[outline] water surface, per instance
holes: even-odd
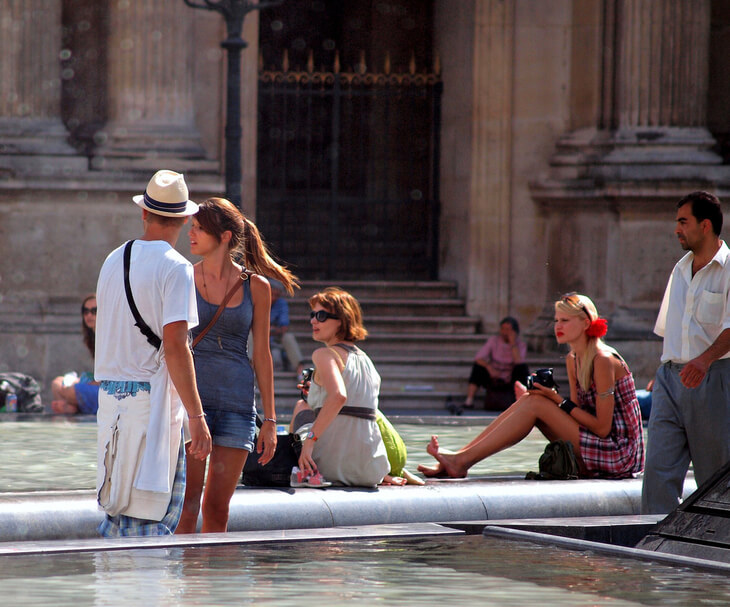
[[[724,576],[628,559],[478,536],[361,540],[174,548],[82,553],[37,557],[0,557],[0,589],[8,596],[23,597],[18,603],[29,607],[107,605],[183,606],[274,605],[285,607],[352,605],[484,605],[507,607],[539,604],[545,606],[722,605],[730,603],[730,588]]]
[[[54,490],[93,489],[96,481],[96,424],[92,421],[80,421],[76,418],[66,418],[58,416],[48,421],[0,421],[0,492]],[[449,448],[457,448],[467,443],[483,429],[488,420],[474,425],[395,424],[406,444],[408,451],[408,468],[415,473],[418,463],[432,464],[435,460],[426,453],[425,448],[432,434],[438,434],[442,445]],[[547,442],[536,429],[521,443],[481,462],[472,468],[470,475],[524,474],[530,470],[537,470],[537,462]]]

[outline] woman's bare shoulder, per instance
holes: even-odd
[[[607,350],[598,350],[594,358],[594,369],[607,370],[605,371],[613,370],[614,374],[617,379],[626,374],[627,370],[627,366],[621,357],[613,351]]]

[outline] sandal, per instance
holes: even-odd
[[[333,484],[330,482],[325,480],[319,472],[316,472],[309,477],[306,482],[306,486],[312,488],[324,488],[329,487]]]
[[[323,488],[330,487],[332,483],[325,480],[319,472],[316,472],[312,474],[307,474],[299,469],[297,466],[294,466],[290,478],[290,486],[294,488],[301,488],[305,487],[314,488]]]
[[[301,487],[306,487],[306,484],[308,476],[296,466],[294,466],[291,473],[290,480],[290,486],[294,488]]]

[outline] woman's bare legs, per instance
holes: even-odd
[[[187,454],[187,444],[186,446],[186,484],[184,502],[182,513],[175,533],[180,534],[195,533],[199,514],[207,459],[202,461]]]
[[[504,411],[494,420],[478,435],[459,451],[470,448],[481,441],[490,433],[495,431],[515,405],[517,401]],[[420,464],[416,468],[427,477],[447,477],[449,476],[445,471],[441,463],[437,462],[436,466],[428,466]],[[430,449],[443,454],[453,454],[456,453],[440,446],[438,442],[438,435],[433,435],[427,448],[427,452],[431,453]]]
[[[211,453],[208,474],[202,508],[203,512],[202,533],[225,532],[227,528],[230,501],[241,476],[248,454],[247,450],[228,447],[214,446]]]
[[[578,454],[580,448],[578,424],[567,414],[556,406],[554,402],[542,396],[527,394],[520,398],[508,409],[504,412],[477,437],[466,446],[456,452],[448,452],[439,448],[438,437],[433,437],[427,448],[427,452],[439,462],[437,474],[458,478],[465,477],[470,467],[476,463],[500,451],[521,441],[536,427],[550,440],[561,438],[572,442]],[[428,476],[435,469],[419,465],[419,470]]]
[[[175,534],[195,533],[204,488],[202,533],[225,532],[227,528],[230,501],[240,478],[248,454],[246,450],[215,445],[211,453],[207,481],[205,477],[205,462],[189,456],[186,462],[186,490],[183,511]]]
[[[298,413],[302,411],[309,410],[311,411],[311,409],[307,403],[307,402],[302,399],[298,400],[292,413],[291,418],[289,429],[289,432],[294,432],[299,428],[294,428],[293,425],[296,417]]]
[[[527,389],[525,385],[518,381],[515,381],[513,387],[516,399],[517,400],[518,399],[523,395],[527,393]]]

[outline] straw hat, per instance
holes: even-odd
[[[195,214],[198,210],[198,204],[188,199],[189,193],[182,174],[169,170],[159,170],[150,180],[144,194],[133,196],[133,201],[140,207],[156,214],[169,217],[182,217]]]

